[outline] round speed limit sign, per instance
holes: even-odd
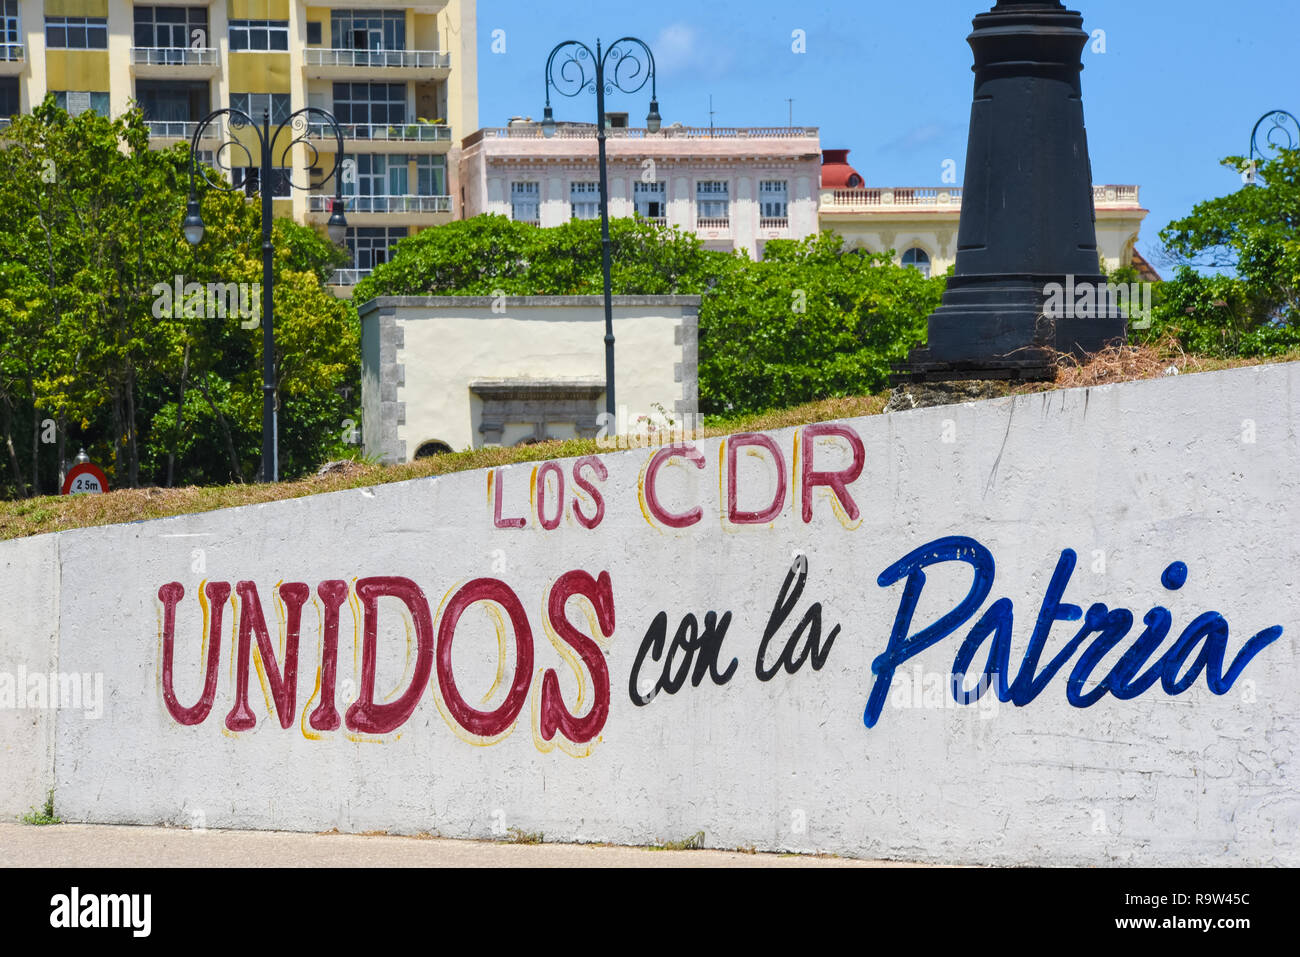
[[[83,463],[75,466],[68,472],[62,489],[62,495],[79,494],[98,494],[107,492],[109,488],[105,473],[96,465],[89,463]]]

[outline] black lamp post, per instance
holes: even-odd
[[[309,117],[314,114],[321,118],[321,136],[325,127],[331,128],[336,140],[335,165],[320,185],[335,178],[335,196],[327,228],[331,240],[339,245],[346,236],[347,223],[343,211],[340,170],[343,162],[343,135],[335,117],[327,111],[314,107],[306,107],[293,113],[271,131],[269,110],[264,111],[260,128],[246,112],[234,109],[222,109],[211,112],[198,123],[192,138],[190,160],[190,193],[182,228],[186,241],[195,246],[203,240],[204,230],[195,179],[226,193],[246,189],[245,185],[213,178],[205,166],[197,177],[199,144],[209,126],[223,116],[230,117],[224,141],[214,154],[214,166],[228,173],[238,166],[259,169],[258,191],[261,198],[261,218],[263,273],[261,314],[263,334],[263,437],[261,478],[266,482],[278,482],[278,447],[277,408],[274,359],[272,201],[278,176],[293,189],[310,190],[312,185],[293,182],[290,153],[298,143],[304,144],[309,154],[307,168],[315,167],[319,152],[309,140],[312,133]],[[256,163],[249,147],[235,136],[235,132],[249,128],[257,134],[260,157]],[[280,167],[274,166],[272,152],[282,133],[288,132],[288,142],[279,151]],[[228,162],[227,150],[240,150],[248,162],[240,164]]]
[[[609,228],[609,213],[605,97],[616,89],[629,94],[637,93],[650,81],[652,96],[646,126],[648,133],[658,133],[662,123],[656,94],[654,56],[647,44],[635,37],[623,37],[604,51],[598,39],[595,52],[581,42],[572,40],[557,45],[549,55],[545,71],[546,99],[542,132],[548,139],[556,134],[556,124],[550,100],[552,86],[561,96],[574,97],[584,92],[594,92],[596,96],[600,205],[602,225],[602,251],[606,360],[606,410],[612,420],[616,416],[615,395],[614,339],[612,320],[611,242]],[[588,79],[587,60],[594,66],[594,79]]]
[[[1263,115],[1254,126],[1251,136],[1249,165],[1245,172],[1246,184],[1252,186],[1257,185],[1258,175],[1258,163],[1265,158],[1267,152],[1275,152],[1282,149],[1293,150],[1300,144],[1300,123],[1294,115],[1285,110],[1273,110]],[[1262,147],[1259,138],[1263,129],[1264,135]]]
[[[1051,377],[1057,353],[1089,354],[1126,339],[1127,320],[1109,305],[1093,316],[1045,318],[1044,305],[1048,284],[1105,286],[1099,263],[1092,180],[1082,100],[1082,53],[1090,35],[1082,29],[1083,17],[1056,0],[999,0],[993,10],[976,16],[968,41],[974,53],[975,84],[955,270],[939,308],[928,320],[928,347],[914,351],[902,375],[915,380]]]

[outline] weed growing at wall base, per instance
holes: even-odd
[[[55,816],[53,790],[49,790],[47,794],[47,799],[41,811],[33,808],[28,813],[21,816],[20,820],[25,824],[35,826],[42,826],[58,824],[62,823],[61,819]]]

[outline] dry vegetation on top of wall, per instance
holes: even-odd
[[[489,448],[439,455],[402,465],[383,466],[352,462],[335,463],[318,475],[292,482],[201,487],[124,489],[101,495],[49,496],[0,503],[0,541],[69,529],[123,523],[281,500],[457,472],[535,461],[575,457],[609,451],[594,440],[576,439],[509,448]],[[1177,373],[1183,374],[1300,360],[1300,353],[1263,360],[1221,360],[1185,355],[1169,347],[1127,346],[1102,352],[1084,365],[1063,358],[1055,382],[1014,385],[995,384],[995,394],[1016,395],[1156,378]],[[887,391],[877,395],[831,399],[739,419],[714,421],[700,433],[705,437],[752,431],[769,431],[798,425],[876,415],[884,412],[891,396]]]

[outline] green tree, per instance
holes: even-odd
[[[700,333],[700,399],[704,412],[733,413],[760,411],[824,397],[875,391],[886,383],[891,364],[903,360],[911,348],[925,339],[925,318],[939,305],[946,279],[926,279],[918,271],[896,266],[888,256],[845,253],[840,239],[827,233],[799,242],[769,241],[761,263],[740,254],[707,250],[696,236],[637,218],[611,221],[612,287],[617,295],[701,294]],[[356,287],[353,301],[359,304],[377,296],[418,295],[597,295],[603,291],[599,221],[576,221],[546,230],[493,215],[481,217],[428,230],[401,242],[392,258]]]
[[[821,398],[870,393],[886,386],[892,364],[903,361],[911,349],[925,341],[927,316],[940,305],[947,278],[926,278],[915,269],[897,266],[888,254],[866,255],[856,251],[844,252],[842,238],[828,232],[800,241],[769,241],[764,260],[725,272],[701,311],[700,352],[700,400],[705,412],[739,414],[784,407]]]
[[[1163,244],[1180,263],[1176,277],[1161,287],[1148,337],[1173,336],[1186,351],[1223,356],[1254,356],[1276,354],[1300,347],[1300,150],[1283,150],[1259,168],[1260,186],[1244,186],[1234,193],[1198,204],[1190,215],[1172,223],[1160,233]],[[1225,158],[1222,165],[1237,172],[1246,166],[1242,157]]]
[[[201,294],[196,302],[172,303],[175,284],[261,283],[260,208],[240,195],[207,190],[202,198],[208,235],[198,248],[184,242],[179,229],[188,187],[188,155],[184,146],[164,151],[148,149],[148,130],[138,109],[111,120],[89,112],[71,117],[48,98],[29,115],[16,117],[0,142],[0,425],[0,495],[55,492],[63,465],[80,444],[108,470],[114,485],[241,480],[255,473],[261,442],[261,333],[237,315],[218,315]],[[351,311],[322,288],[322,279],[346,257],[314,230],[285,221],[274,223],[278,384],[280,389],[282,470],[287,477],[307,471],[329,456],[344,454],[342,421],[358,417],[357,327]]]

